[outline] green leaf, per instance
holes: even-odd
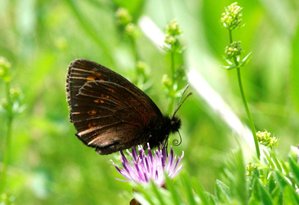
[[[223,68],[227,70],[231,70],[237,68],[237,67],[234,63],[233,65],[223,66]]]
[[[181,202],[180,194],[178,194],[178,188],[176,188],[172,179],[170,179],[165,173],[166,185],[166,186],[170,193],[172,197],[172,202],[173,202],[172,204],[176,205],[180,205],[182,201]]]
[[[284,176],[281,172],[277,171],[275,171],[275,176],[278,183],[282,191],[285,187],[285,186],[289,185],[289,182],[286,176]]]
[[[283,200],[282,204],[299,204],[299,199],[298,195],[294,189],[294,188],[290,186],[286,186],[284,189],[283,194]]]
[[[270,156],[272,159],[275,165],[276,169],[277,169],[281,172],[285,171],[283,168],[282,164],[285,162],[279,160],[278,158],[277,160],[277,157],[275,153],[271,152],[270,155]]]
[[[246,204],[248,199],[247,198],[247,186],[246,175],[245,177],[246,172],[244,162],[243,155],[241,150],[238,150],[232,154],[227,162],[227,167],[224,171],[225,177],[222,181],[230,187],[231,197],[234,198],[238,199],[241,203]]]
[[[225,184],[221,181],[220,180],[216,180],[216,186],[215,193],[219,201],[224,202],[229,202],[230,200],[230,188]]]
[[[294,36],[294,37],[290,43],[291,46],[292,44],[292,52],[290,70],[290,75],[289,73],[290,79],[290,84],[291,84],[290,88],[292,96],[293,103],[298,111],[299,111],[299,68],[298,70],[299,64],[299,60],[298,56],[299,50],[299,27],[297,27],[297,30]]]
[[[260,205],[261,204],[259,199],[258,199],[253,196],[250,198],[250,199],[248,204],[251,205]]]
[[[134,192],[134,198],[142,204],[150,204],[154,205],[156,203],[154,203],[152,195],[153,195],[152,190],[151,191],[150,187],[146,186],[145,187],[141,185],[138,185],[136,188],[136,190],[138,191]]]
[[[272,161],[272,157],[271,157],[269,152],[267,151],[264,152],[264,153],[267,165],[268,163],[269,165],[269,167],[275,169],[276,166],[273,160]]]
[[[277,184],[276,178],[275,178],[273,173],[270,173],[269,177],[268,178],[268,187],[269,193],[270,193],[272,197],[279,197],[280,193],[280,188]]]
[[[250,52],[244,57],[243,57],[241,61],[239,66],[242,67],[247,64],[247,63],[252,55],[252,52]]]
[[[153,182],[151,182],[151,187],[153,191],[153,192],[160,203],[161,205],[165,205],[167,204],[164,200],[160,191],[156,184]]]
[[[270,205],[273,204],[271,197],[271,195],[269,193],[260,182],[258,179],[256,185],[257,186],[259,195],[259,198],[262,204],[266,205]]]
[[[192,186],[191,180],[188,175],[182,174],[182,181],[185,191],[187,195],[188,204],[193,205],[197,204],[196,203],[195,198],[196,197],[194,193],[193,192],[193,188],[192,190],[193,184]],[[203,191],[202,187],[197,183],[197,193],[200,197],[203,204],[208,204],[208,201],[204,192]]]
[[[289,157],[289,161],[288,159],[289,163],[291,172],[292,173],[295,180],[298,185],[299,183],[299,164],[295,162],[293,158]]]

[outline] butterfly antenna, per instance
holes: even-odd
[[[178,146],[182,143],[182,139],[181,135],[179,131],[177,131],[179,135],[179,139],[174,139],[172,142],[172,143],[174,146]]]
[[[184,102],[185,102],[188,97],[192,95],[192,92],[189,92],[184,98],[183,96],[186,92],[186,91],[189,87],[189,85],[187,85],[183,92],[182,97],[180,101],[178,106],[173,114],[173,118],[175,116],[177,112],[181,107]]]
[[[190,86],[188,85],[190,84],[187,84],[184,89],[182,95],[182,96],[185,95],[186,92]]]

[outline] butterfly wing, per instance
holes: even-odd
[[[76,129],[78,138],[87,145],[95,148],[101,154],[107,154],[134,146],[138,144],[143,144],[148,141],[149,136],[144,136],[144,131],[151,122],[162,120],[162,115],[160,111],[153,101],[142,91],[126,79],[120,75],[103,66],[93,62],[85,60],[76,60],[69,65],[67,80],[67,99],[70,109],[70,118]]]

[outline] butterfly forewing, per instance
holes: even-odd
[[[67,80],[67,98],[70,109],[70,120],[74,123],[79,139],[89,146],[95,147],[101,154],[106,154],[131,147],[138,144],[144,144],[147,140],[146,138],[151,136],[144,136],[144,129],[153,121],[162,120],[163,116],[158,108],[150,98],[134,85],[118,74],[100,65],[90,61],[84,60],[77,60],[69,65]]]

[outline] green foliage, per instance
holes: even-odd
[[[244,9],[230,10],[237,16],[221,15],[230,29],[243,28],[234,31],[234,36],[241,44],[230,42],[218,18],[228,3],[217,1],[187,1],[97,0],[77,1],[73,0],[55,1],[5,1],[0,1],[0,57],[0,93],[0,204],[46,204],[127,204],[134,198],[144,204],[298,204],[299,174],[298,151],[286,157],[290,146],[298,144],[299,77],[298,73],[299,35],[298,18],[299,4],[293,1],[241,1],[237,4]],[[212,108],[195,94],[187,100],[177,114],[182,120],[182,145],[174,148],[185,153],[183,171],[175,180],[166,179],[166,189],[151,184],[134,188],[126,182],[115,180],[119,176],[110,162],[110,158],[117,158],[118,154],[110,156],[99,156],[92,150],[83,146],[74,135],[74,130],[68,119],[68,110],[65,98],[65,79],[68,63],[77,58],[87,58],[107,66],[130,79],[149,94],[164,113],[172,114],[177,105],[187,81],[185,74],[190,69],[196,69],[228,104],[241,119],[247,119],[243,112],[234,74],[235,69],[242,67],[244,89],[258,130],[266,129],[280,137],[278,146],[261,152],[261,160],[251,158],[253,148],[249,154],[243,147],[229,155],[236,145],[232,132]],[[156,48],[140,28],[140,19],[144,16],[150,17],[164,34],[164,49]],[[124,8],[129,16],[120,26],[116,15],[119,8]],[[225,56],[226,66],[234,72],[222,72],[220,68],[224,48],[230,43]]]
[[[264,155],[268,156],[265,159],[253,173],[254,174],[245,176],[245,166],[242,152],[239,149],[239,151],[232,153],[228,158],[220,180],[216,180],[214,193],[209,193],[203,189],[198,181],[194,181],[188,174],[184,173],[179,176],[175,181],[167,179],[165,188],[158,188],[153,184],[146,186],[138,186],[134,195],[137,200],[143,204],[202,204],[206,205],[213,204],[263,204],[267,205],[272,204],[299,204],[299,197],[297,192],[298,188],[297,178],[299,165],[290,157],[288,162],[284,160],[279,160],[277,154],[271,151],[271,157],[267,151]]]

